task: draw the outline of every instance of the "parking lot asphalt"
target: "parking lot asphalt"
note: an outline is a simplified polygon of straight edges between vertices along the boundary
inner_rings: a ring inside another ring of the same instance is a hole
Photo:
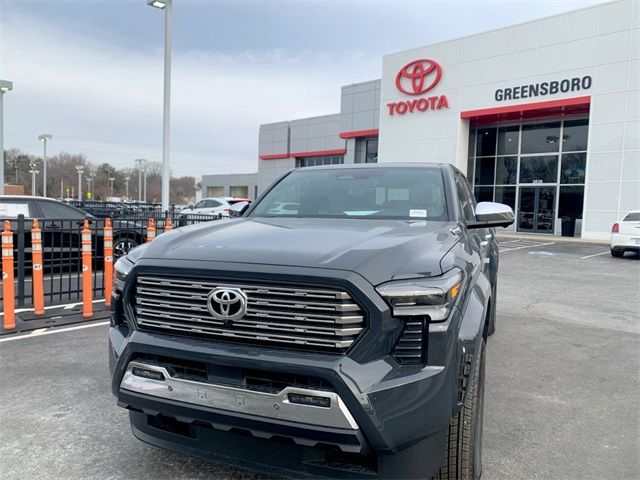
[[[640,389],[640,302],[639,298],[640,264],[637,254],[613,259],[604,245],[505,239],[501,245],[497,331],[488,343],[487,360],[484,439],[484,479],[637,479],[640,475],[640,409],[637,396]],[[110,392],[106,353],[106,324],[98,323],[40,331],[21,337],[0,338],[0,403],[0,478],[22,479],[77,478],[90,479],[143,479],[260,478],[252,473],[211,464],[151,447],[133,438],[128,425],[127,412],[117,407]]]

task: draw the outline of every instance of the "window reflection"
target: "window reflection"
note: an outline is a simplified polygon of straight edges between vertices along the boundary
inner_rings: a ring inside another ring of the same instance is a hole
[[[521,157],[520,172],[520,183],[557,183],[558,156],[545,156]]]
[[[478,158],[476,161],[476,165],[474,181],[476,185],[490,185],[494,184],[495,176],[495,157],[489,158]]]
[[[516,155],[511,157],[498,157],[497,161],[496,172],[496,184],[515,184],[517,176],[517,159]]]
[[[547,123],[523,125],[522,130],[522,138],[521,153],[525,154],[530,153],[537,153],[558,152],[560,145],[560,122],[551,122]]]
[[[585,182],[586,156],[586,153],[571,153],[569,154],[563,154],[562,159],[560,183],[567,184],[579,184]]]
[[[579,120],[568,120],[564,122],[562,151],[566,152],[577,151],[582,151],[587,150],[588,124],[588,119],[583,119]]]
[[[516,126],[502,127],[498,129],[498,142],[497,151],[498,155],[513,155],[518,153],[519,132],[520,128],[517,124]]]

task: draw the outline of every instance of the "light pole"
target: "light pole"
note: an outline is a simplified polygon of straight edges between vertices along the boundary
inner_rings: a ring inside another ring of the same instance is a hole
[[[129,184],[130,178],[131,177],[127,176],[125,178],[124,176],[125,186],[125,190],[126,192],[125,197],[128,201],[129,199]]]
[[[171,67],[172,20],[172,0],[147,0],[147,4],[153,7],[161,9],[165,11],[164,77],[163,112],[163,146],[162,150],[163,156],[162,187],[162,211],[168,210],[169,206],[170,170],[170,156],[169,152],[170,146],[170,101]]]
[[[0,195],[4,194],[4,157],[3,134],[3,97],[5,93],[13,89],[13,83],[9,81],[4,80],[0,80],[0,164]]]
[[[87,184],[87,193],[91,192],[92,198],[94,197],[93,194],[92,183],[95,175],[91,173],[88,173],[86,178]]]
[[[146,159],[136,159],[135,162],[137,164],[138,170],[138,201],[142,202],[142,184],[143,168],[146,163]]]
[[[114,189],[114,185],[115,177],[109,177],[108,179],[110,183],[110,197],[113,197]]]
[[[38,136],[39,140],[43,141],[43,150],[44,148],[43,155],[43,197],[47,197],[47,141],[52,139],[52,134],[42,134]]]
[[[29,163],[30,168],[29,173],[31,173],[32,177],[32,181],[31,190],[32,195],[36,195],[35,191],[36,187],[36,176],[39,172],[37,169],[36,171],[37,165],[36,161],[30,161],[30,165]]]
[[[147,164],[145,163],[142,170],[143,174],[143,199],[144,203],[147,203]]]
[[[78,192],[77,197],[79,201],[82,201],[82,175],[84,171],[84,166],[82,165],[76,165],[76,167],[75,168],[78,174]]]

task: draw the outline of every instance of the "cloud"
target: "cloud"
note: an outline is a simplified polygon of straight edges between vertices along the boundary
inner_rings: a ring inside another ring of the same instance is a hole
[[[162,50],[144,51],[133,45],[128,48],[47,25],[47,21],[24,15],[14,15],[3,21],[2,39],[4,58],[1,76],[14,81],[14,91],[5,97],[5,148],[15,147],[33,153],[40,153],[37,135],[44,132],[53,134],[50,151],[83,152],[94,162],[108,162],[120,167],[131,165],[134,158],[145,157],[157,161],[161,159],[162,105]],[[172,169],[175,175],[254,171],[257,167],[257,136],[260,123],[339,112],[339,91],[342,84],[378,77],[380,59],[366,60],[362,52],[340,53],[269,49],[264,51],[246,50],[233,52],[209,50],[180,51],[174,54],[172,84]]]

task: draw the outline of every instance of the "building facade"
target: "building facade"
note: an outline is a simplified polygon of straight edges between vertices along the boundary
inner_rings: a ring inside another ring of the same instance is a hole
[[[621,0],[385,56],[382,60],[382,79],[342,87],[339,114],[267,124],[260,127],[258,172],[246,186],[250,198],[262,193],[274,180],[291,169],[304,166],[341,163],[394,162],[450,162],[466,173],[478,201],[491,200],[512,205],[517,217],[513,230],[560,235],[564,221],[566,235],[575,227],[575,235],[593,239],[608,239],[611,225],[627,211],[640,208],[640,2]],[[203,176],[204,192],[209,188],[243,187],[230,176]]]

